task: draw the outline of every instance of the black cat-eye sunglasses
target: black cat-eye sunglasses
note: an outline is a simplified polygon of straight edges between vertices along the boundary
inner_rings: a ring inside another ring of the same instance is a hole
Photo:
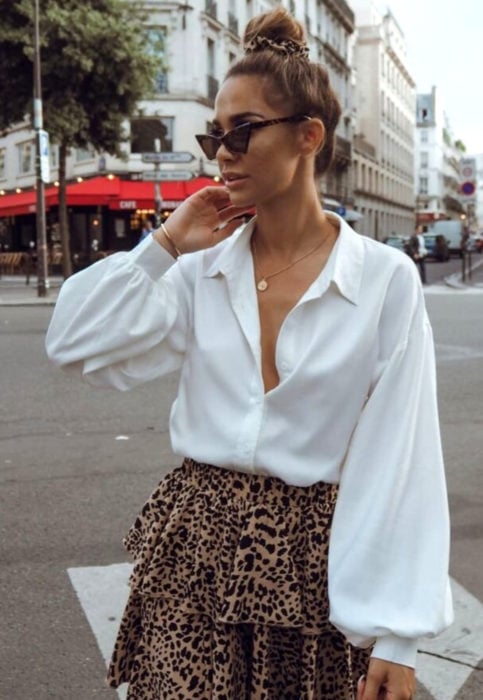
[[[239,125],[222,136],[219,136],[213,133],[197,135],[195,136],[206,157],[210,160],[215,159],[219,147],[223,144],[231,153],[246,153],[248,148],[252,131],[273,125],[283,123],[297,123],[312,118],[306,115],[299,114],[288,117],[279,118],[256,122],[249,122]]]

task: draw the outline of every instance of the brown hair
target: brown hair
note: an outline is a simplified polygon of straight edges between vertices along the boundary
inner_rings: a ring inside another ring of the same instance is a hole
[[[243,39],[245,55],[230,67],[224,79],[245,75],[258,75],[267,81],[267,97],[271,104],[282,105],[291,104],[296,112],[321,119],[326,129],[325,141],[315,160],[315,175],[320,176],[329,169],[332,160],[335,144],[335,131],[341,112],[339,101],[330,85],[327,72],[323,66],[308,59],[308,51],[302,26],[285,8],[278,8],[272,11],[253,17],[247,24]]]

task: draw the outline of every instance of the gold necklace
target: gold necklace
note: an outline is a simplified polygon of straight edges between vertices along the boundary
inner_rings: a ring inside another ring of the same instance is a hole
[[[267,280],[277,275],[278,275],[294,266],[301,261],[315,253],[325,242],[327,238],[325,238],[316,245],[313,249],[298,258],[284,267],[277,271],[264,276],[259,267],[256,254],[255,240],[251,239],[255,268],[259,270],[262,276],[260,280],[256,284],[258,290],[262,292],[266,290],[269,286]]]

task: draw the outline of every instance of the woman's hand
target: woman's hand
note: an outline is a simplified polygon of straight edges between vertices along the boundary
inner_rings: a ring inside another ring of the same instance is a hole
[[[188,253],[211,247],[229,236],[240,226],[241,222],[233,218],[249,212],[251,207],[238,207],[231,204],[228,192],[225,188],[209,186],[203,189],[188,198],[175,210],[166,223],[170,239],[181,253]],[[165,236],[159,228],[154,235],[158,242],[165,246]]]
[[[371,658],[368,669],[367,676],[359,680],[357,691],[357,700],[412,700],[415,692],[415,674],[414,669],[409,667],[376,658]]]

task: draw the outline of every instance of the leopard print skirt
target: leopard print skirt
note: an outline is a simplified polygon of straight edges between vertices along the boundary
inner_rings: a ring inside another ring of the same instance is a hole
[[[327,564],[330,529],[338,486],[321,482],[306,488],[291,486],[276,478],[229,471],[187,459],[156,488],[126,537],[125,546],[136,561],[130,581],[131,591],[119,630],[108,673],[108,684],[113,687],[129,682],[128,700],[354,700],[358,678],[367,670],[370,651],[352,647],[328,621]]]

